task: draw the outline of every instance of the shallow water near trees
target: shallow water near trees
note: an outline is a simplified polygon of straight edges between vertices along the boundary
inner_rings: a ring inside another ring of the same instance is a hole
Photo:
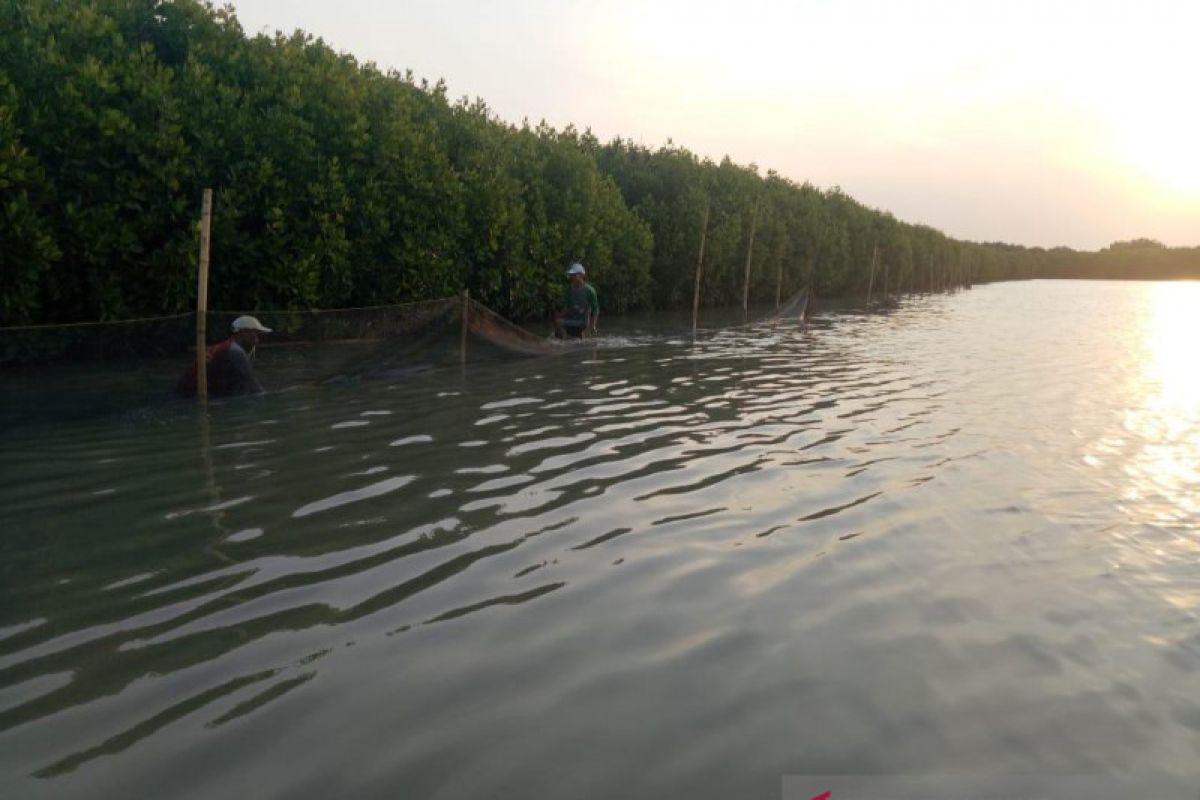
[[[599,341],[561,356],[503,360],[327,386],[308,381],[296,355],[263,350],[258,367],[271,395],[213,404],[205,415],[172,403],[9,426],[1,436],[4,522],[0,625],[0,788],[13,797],[775,797],[786,774],[1131,773],[1200,777],[1200,370],[1194,369],[1200,284],[1032,281],[908,299],[886,313],[824,312],[808,330],[761,324],[681,332],[661,320],[606,321]]]

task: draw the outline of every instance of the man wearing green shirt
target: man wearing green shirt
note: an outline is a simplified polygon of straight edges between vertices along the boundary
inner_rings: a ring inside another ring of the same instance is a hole
[[[586,280],[586,272],[581,263],[573,263],[566,273],[571,282],[565,289],[562,308],[556,316],[556,336],[560,338],[566,337],[581,338],[586,334],[595,335],[598,327],[599,307],[596,291]]]

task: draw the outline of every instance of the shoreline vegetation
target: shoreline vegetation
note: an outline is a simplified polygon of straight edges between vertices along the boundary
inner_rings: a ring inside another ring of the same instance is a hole
[[[542,318],[561,295],[563,266],[580,260],[600,287],[604,313],[690,306],[703,241],[702,307],[769,303],[811,284],[820,296],[935,291],[986,281],[1037,278],[1200,278],[1200,248],[1169,248],[1144,238],[1092,252],[961,241],[861,204],[837,188],[821,189],[756,167],[703,159],[671,141],[655,150],[621,139],[602,144],[590,131],[502,121],[479,99],[449,99],[446,86],[361,63],[305,33],[246,36],[232,10],[196,0],[3,0],[0,26],[0,326],[124,319],[188,312],[195,304],[199,202],[204,187],[214,188],[210,307],[301,309],[372,306],[456,295],[461,290],[512,319]]]

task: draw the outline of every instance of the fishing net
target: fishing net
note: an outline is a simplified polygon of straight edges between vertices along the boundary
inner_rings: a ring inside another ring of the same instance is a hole
[[[261,344],[265,348],[314,344],[351,345],[371,344],[403,338],[418,333],[461,304],[459,298],[444,298],[435,300],[384,306],[344,309],[275,311],[267,310],[223,311],[209,312],[207,325],[210,334],[223,339],[232,328],[233,321],[240,316],[251,314],[273,330]]]
[[[538,336],[515,324],[483,305],[472,300],[468,306],[468,329],[481,342],[486,343],[505,352],[521,355],[542,355],[562,352],[556,340]]]
[[[129,321],[12,327],[0,328],[0,368],[29,364],[41,364],[57,362],[109,361],[125,358],[161,356],[185,352],[195,344],[195,315],[190,313],[149,318]]]
[[[793,295],[774,312],[768,319],[772,322],[796,322],[805,326],[809,319],[813,305],[812,300],[813,294],[807,286]]]
[[[449,298],[422,304],[366,310],[381,315],[375,319],[368,315],[355,329],[340,311],[337,324],[348,328],[321,329],[322,338],[307,336],[280,339],[278,346],[284,347],[297,342],[337,342],[358,347],[358,351],[317,379],[323,383],[401,377],[410,373],[455,363],[473,363],[515,356],[534,356],[562,352],[554,343],[509,321],[477,301],[461,298]],[[330,334],[339,329],[341,338],[335,339]],[[304,331],[308,326],[302,323],[298,329]]]
[[[214,311],[206,316],[209,346],[228,338],[235,318],[249,312],[273,332],[262,337],[254,360],[256,377],[269,391],[294,386],[403,378],[415,372],[451,365],[564,352],[559,344],[516,325],[479,303],[463,296],[369,308],[295,311]],[[124,322],[0,328],[0,373],[5,389],[0,400],[0,428],[38,419],[60,419],[124,411],[169,399],[181,376],[195,364],[196,318],[194,313]]]
[[[237,317],[251,314],[273,330],[259,345],[264,349],[310,346],[350,346],[374,351],[379,358],[390,359],[390,355],[428,348],[435,357],[451,352],[461,358],[464,308],[466,312],[467,356],[477,358],[497,352],[538,356],[559,351],[553,343],[508,320],[476,301],[461,296],[367,308],[312,310],[209,311],[207,317],[208,344],[227,338]],[[196,341],[195,313],[123,321],[0,328],[0,368],[38,364],[98,361],[109,362],[130,358],[182,355],[194,350]],[[472,351],[469,341],[497,349]]]

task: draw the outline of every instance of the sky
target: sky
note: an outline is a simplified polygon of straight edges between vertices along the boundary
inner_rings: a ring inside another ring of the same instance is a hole
[[[792,0],[690,0],[233,0],[237,16],[248,34],[302,29],[361,61],[447,83],[450,97],[482,98],[500,119],[591,129],[603,142],[618,136],[654,148],[671,141],[703,157],[749,164],[825,188],[837,185],[861,202],[961,239],[1094,250],[1119,240],[1148,236],[1173,246],[1200,246],[1200,61],[1200,3],[1193,0],[1039,0]]]

